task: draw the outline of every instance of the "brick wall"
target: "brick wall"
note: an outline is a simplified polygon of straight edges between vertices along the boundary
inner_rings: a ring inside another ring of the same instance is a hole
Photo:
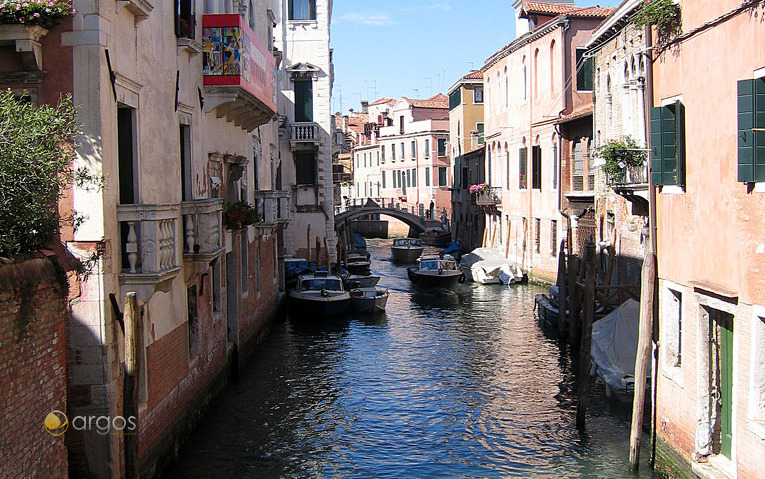
[[[65,339],[66,289],[57,275],[54,265],[46,258],[34,258],[22,262],[0,265],[0,378],[0,423],[3,429],[0,438],[0,477],[42,477],[46,476],[67,477],[68,465],[64,436],[53,437],[44,429],[44,420],[49,413],[55,410],[66,412],[66,343]]]

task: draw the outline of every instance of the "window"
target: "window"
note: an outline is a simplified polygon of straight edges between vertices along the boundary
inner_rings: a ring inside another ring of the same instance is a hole
[[[557,141],[554,137],[552,144],[552,189],[557,189],[557,185],[558,177],[557,173],[558,163],[558,150]]]
[[[541,189],[541,147],[537,145],[532,147],[532,189]]]
[[[651,158],[651,184],[656,185],[671,185],[684,186],[685,178],[685,135],[684,106],[680,100],[666,106],[651,108],[650,118]]]
[[[473,102],[476,104],[481,104],[485,101],[484,100],[483,96],[484,92],[483,86],[479,85],[476,85],[473,90]]]
[[[533,84],[533,88],[532,97],[537,99],[538,95],[538,74],[537,76],[538,70],[539,50],[538,48],[534,50],[533,67],[533,79],[532,77]]]
[[[417,173],[416,169],[412,169],[411,171],[412,181],[412,186],[415,187],[417,186]]]
[[[400,134],[404,134],[405,130],[404,125],[404,116],[400,116],[399,118],[400,122],[399,128],[400,132]],[[403,153],[402,155],[402,160],[403,158]]]
[[[364,167],[367,167],[367,153],[365,152],[363,156],[364,160]]]
[[[182,201],[188,201],[192,200],[192,182],[191,159],[191,153],[190,126],[186,125],[180,125],[180,149],[181,173]]]
[[[427,158],[430,156],[430,144],[429,139],[425,139],[424,157]]]
[[[577,70],[576,77],[576,86],[578,91],[593,91],[593,62],[592,57],[584,57],[586,49],[582,48],[576,48],[576,66]]]
[[[404,160],[405,158],[405,149],[404,142],[401,142],[400,145],[401,160]]]
[[[313,122],[313,111],[312,104],[313,96],[312,92],[313,82],[311,79],[296,79],[294,82],[295,106],[295,122]]]
[[[527,189],[527,148],[523,147],[519,149],[519,189]]]
[[[430,186],[430,168],[426,168],[425,171],[425,186]]]
[[[299,185],[314,185],[316,182],[316,164],[313,151],[296,151],[294,155],[295,160],[296,178],[296,183]]]
[[[248,291],[249,284],[248,257],[249,253],[248,248],[248,228],[242,228],[241,233],[241,247],[240,251],[241,267],[241,290],[243,297]]]
[[[437,155],[440,157],[446,156],[446,139],[444,138],[438,138],[437,141]]]
[[[394,163],[396,160],[396,152],[395,145],[394,143],[391,147],[391,158]]]
[[[411,151],[412,159],[415,159],[416,157],[416,141],[412,140],[414,141],[411,141]]]
[[[381,146],[381,158],[383,163],[385,162],[385,145]]]
[[[527,92],[527,72],[525,62],[525,56],[523,60],[522,71],[522,77],[521,86],[522,88],[521,97],[524,103],[527,97],[526,90]]]
[[[408,168],[407,170],[405,170],[404,174],[406,178],[406,185],[407,187],[411,187],[411,172]]]
[[[379,180],[376,185],[377,185],[377,197],[381,196],[380,195],[380,185],[381,187]]]
[[[584,178],[583,180],[584,164],[583,148],[581,140],[577,140],[574,144],[574,160],[572,180],[572,189],[575,191],[584,191]]]
[[[458,87],[455,91],[450,94],[449,95],[449,109],[451,110],[455,108],[461,104],[461,87]]]
[[[550,250],[551,256],[557,256],[557,220],[551,220],[550,243]]]
[[[137,197],[137,183],[135,180],[136,172],[136,160],[134,152],[134,126],[135,122],[134,109],[120,106],[117,113],[118,160],[119,194],[119,204],[135,204]]]
[[[194,0],[175,0],[175,30],[177,38],[182,38],[195,39],[196,19],[194,8]]]
[[[662,312],[662,323],[665,363],[666,367],[680,367],[682,363],[682,293],[666,287],[662,289],[663,296],[661,304]]]
[[[751,80],[743,80],[738,82],[738,182],[765,182],[765,129],[765,89],[765,76]]]
[[[483,145],[485,141],[484,134],[484,123],[482,122],[477,122],[476,125],[476,129],[478,133],[478,145]]]
[[[384,171],[381,172],[382,176],[382,188],[386,188],[386,172]]]
[[[447,168],[445,167],[438,167],[438,186],[448,186],[447,181]]]
[[[380,153],[378,150],[376,153],[376,166],[380,166]]]
[[[289,20],[316,20],[316,0],[288,0]]]
[[[535,218],[534,233],[535,236],[534,241],[534,249],[535,253],[540,254],[541,234],[541,221],[539,218]]]

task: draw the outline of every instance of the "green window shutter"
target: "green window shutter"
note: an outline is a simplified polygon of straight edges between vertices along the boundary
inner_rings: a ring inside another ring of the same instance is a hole
[[[659,186],[664,184],[662,175],[663,169],[662,148],[661,111],[661,107],[655,107],[650,109],[650,132],[651,150],[650,154],[651,184],[654,186]]]
[[[675,121],[676,143],[676,179],[675,183],[679,186],[684,187],[685,183],[686,160],[685,155],[685,108],[682,102],[678,100],[675,103]]]
[[[754,157],[754,133],[753,131],[755,118],[754,111],[755,104],[754,99],[754,85],[755,81],[750,79],[738,81],[737,89],[738,107],[738,181],[743,182],[755,182]]]
[[[662,171],[662,185],[672,185],[677,184],[676,176],[677,172],[677,153],[676,144],[677,140],[676,127],[676,113],[674,110],[674,105],[669,105],[661,107],[661,123]]]
[[[525,189],[528,187],[527,176],[527,149],[522,147],[519,151],[519,189]]]
[[[765,131],[754,132],[754,156],[755,182],[765,182]],[[754,81],[754,92],[755,96],[754,107],[754,124],[755,128],[761,129],[765,128],[765,78],[759,78]]]

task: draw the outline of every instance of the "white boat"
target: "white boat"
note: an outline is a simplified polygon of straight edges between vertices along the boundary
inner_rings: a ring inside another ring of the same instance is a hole
[[[340,276],[323,272],[318,272],[311,274],[303,274],[298,276],[295,288],[289,291],[288,295],[290,314],[294,319],[300,319],[325,318],[345,314],[349,311],[350,301],[350,293],[344,289],[342,280]]]
[[[357,288],[368,288],[376,286],[381,278],[381,276],[373,275],[358,275],[352,274],[347,277],[344,283],[345,288],[349,290]]]
[[[368,287],[364,288],[355,288],[350,290],[351,297],[350,302],[351,311],[359,313],[373,313],[384,312],[389,295],[388,289],[376,287]]]
[[[627,400],[634,394],[635,383],[634,372],[639,332],[639,322],[640,306],[638,302],[632,299],[628,299],[612,312],[593,323],[591,354],[593,360],[595,373],[605,382],[607,396],[615,395],[618,399]],[[648,367],[648,378],[652,369]]]
[[[393,241],[391,248],[392,261],[399,263],[412,263],[418,258],[419,258],[423,251],[423,246],[421,240],[414,238],[398,238]]]
[[[503,255],[495,249],[483,247],[484,248],[477,248],[468,254],[463,256],[460,261],[460,268],[469,281],[485,284],[499,283],[506,284],[511,284],[523,281],[524,277],[522,270],[517,264]]]

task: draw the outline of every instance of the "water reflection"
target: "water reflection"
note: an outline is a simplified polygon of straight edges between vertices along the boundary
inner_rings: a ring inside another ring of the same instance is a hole
[[[629,406],[607,403],[601,386],[592,385],[586,434],[579,434],[574,427],[576,404],[574,366],[557,342],[546,337],[534,321],[532,306],[537,287],[463,284],[453,294],[442,296],[412,290],[404,267],[389,263],[389,242],[370,241],[374,273],[382,275],[380,284],[391,291],[385,315],[357,316],[315,324],[290,318],[280,321],[243,371],[239,385],[228,388],[213,407],[165,476],[169,477],[624,477],[627,471]],[[642,476],[650,476],[644,463]]]

